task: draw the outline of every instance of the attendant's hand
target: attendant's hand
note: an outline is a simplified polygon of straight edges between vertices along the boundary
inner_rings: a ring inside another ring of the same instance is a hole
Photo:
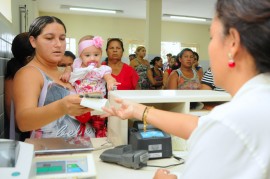
[[[66,114],[73,116],[77,116],[81,115],[90,111],[92,111],[92,109],[85,107],[80,105],[82,98],[80,98],[78,94],[74,95],[70,95],[66,96],[60,100],[61,104],[61,110]]]
[[[165,169],[158,169],[155,174],[153,179],[177,179],[177,176],[173,174],[170,174],[170,171]]]
[[[136,103],[131,101],[119,99],[115,99],[115,102],[121,105],[120,106],[120,107],[116,109],[114,106],[108,107],[110,108],[104,107],[102,107],[103,111],[107,112],[103,115],[100,117],[117,116],[123,119],[128,119],[133,118],[142,119],[142,114],[145,108],[145,106],[141,104]]]

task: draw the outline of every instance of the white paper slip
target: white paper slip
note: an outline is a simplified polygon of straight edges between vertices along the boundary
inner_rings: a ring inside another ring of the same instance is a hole
[[[95,110],[90,112],[92,113],[90,114],[95,115],[99,115],[104,113],[102,109],[102,107],[107,106],[108,108],[109,104],[109,103],[107,99],[103,98],[104,99],[88,98],[82,98],[80,105],[86,107],[87,107]]]

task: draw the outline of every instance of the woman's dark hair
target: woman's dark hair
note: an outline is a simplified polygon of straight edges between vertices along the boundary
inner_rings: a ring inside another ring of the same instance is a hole
[[[193,55],[197,57],[198,58],[196,58],[198,62],[199,60],[199,56],[197,52],[193,51]]]
[[[155,64],[155,62],[161,60],[161,57],[158,56],[154,57],[151,61],[150,63],[153,67]]]
[[[64,28],[64,29],[66,33],[66,28],[64,24],[59,18],[52,16],[40,16],[38,17],[34,20],[30,26],[29,31],[29,36],[34,36],[32,37],[37,38],[39,36],[46,25],[49,24],[56,22],[59,24],[61,24]]]
[[[64,56],[71,57],[73,60],[74,61],[76,57],[71,51],[65,51]]]
[[[107,42],[106,48],[106,52],[108,50],[108,46],[109,46],[111,42],[115,41],[119,42],[121,47],[124,53],[124,46],[122,40],[119,38],[109,38]]]
[[[171,57],[175,59],[175,64],[171,67],[173,71],[174,70],[179,69],[181,65],[182,64],[178,61],[177,60],[177,56],[174,55]]]
[[[19,69],[27,64],[30,58],[34,52],[34,50],[31,45],[29,41],[29,37],[28,32],[24,32],[24,33],[19,34],[13,39],[11,49],[13,56],[13,58],[7,62],[7,64],[5,74],[5,79],[13,79],[15,75],[15,74]]]
[[[218,0],[216,6],[216,15],[218,19],[222,22],[224,29],[224,35],[229,35],[229,28],[235,28],[239,32],[240,36],[241,43],[246,49],[253,57],[255,61],[256,67],[259,73],[270,72],[270,52],[269,48],[270,40],[270,1],[268,0]]]
[[[189,51],[193,53],[193,51],[189,48],[184,48],[184,50],[183,48],[181,52],[177,54],[176,59],[177,63],[180,63],[179,58],[183,58],[182,57],[184,53],[184,52]]]

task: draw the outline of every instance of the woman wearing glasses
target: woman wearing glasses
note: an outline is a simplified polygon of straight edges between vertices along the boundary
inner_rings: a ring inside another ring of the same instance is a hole
[[[108,39],[106,49],[107,55],[107,59],[105,60],[105,64],[106,64],[112,68],[112,74],[111,74],[116,80],[116,81],[120,83],[117,87],[118,90],[134,90],[139,88],[138,85],[139,76],[138,75],[134,69],[128,65],[122,62],[122,58],[124,50],[123,43],[121,39],[117,38],[110,38],[112,39]]]

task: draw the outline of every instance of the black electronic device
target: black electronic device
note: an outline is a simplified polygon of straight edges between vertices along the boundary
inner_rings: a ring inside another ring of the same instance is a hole
[[[137,169],[141,168],[147,165],[148,157],[148,151],[144,150],[133,150],[131,145],[121,145],[111,149],[109,149],[105,151],[100,155],[100,159],[105,162],[114,163],[130,168]]]
[[[168,158],[172,156],[172,147],[171,136],[163,131],[160,130],[151,125],[147,125],[147,129],[144,133],[143,127],[143,123],[140,121],[135,121],[132,128],[129,129],[129,144],[132,145],[133,150],[147,150],[149,154],[149,159],[166,158]]]

